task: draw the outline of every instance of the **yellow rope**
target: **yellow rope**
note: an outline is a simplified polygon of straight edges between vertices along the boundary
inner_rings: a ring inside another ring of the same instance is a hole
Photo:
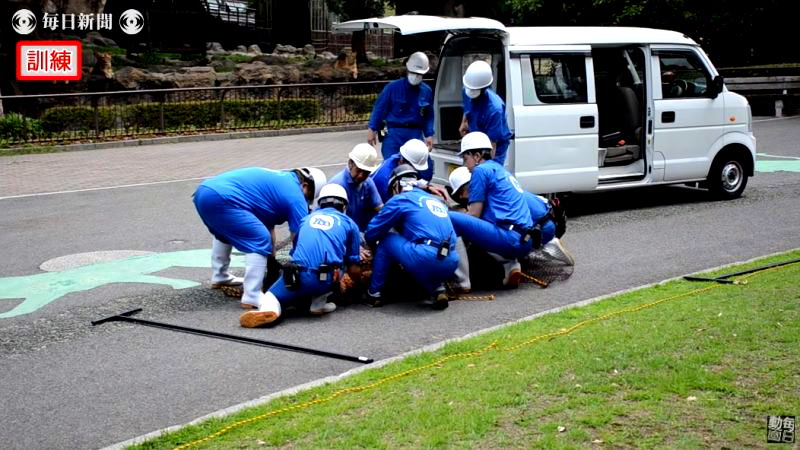
[[[337,391],[328,396],[277,409],[254,417],[236,422],[221,429],[203,438],[178,446],[174,450],[184,450],[210,441],[237,428],[264,419],[286,413],[306,409],[315,405],[326,403],[344,395],[363,392],[393,381],[436,367],[455,359],[480,356],[493,349],[504,352],[512,352],[544,340],[548,340],[568,335],[586,326],[626,314],[638,312],[668,302],[701,294],[725,286],[720,284],[714,285],[665,298],[649,303],[612,312],[599,317],[592,318],[579,322],[571,327],[562,329],[558,331],[537,336],[505,349],[499,348],[496,341],[479,351],[458,353],[441,358],[429,364],[407,370],[394,375],[383,378],[370,384],[345,388]],[[741,280],[746,280],[756,275],[790,267],[792,264],[759,271],[742,277]]]

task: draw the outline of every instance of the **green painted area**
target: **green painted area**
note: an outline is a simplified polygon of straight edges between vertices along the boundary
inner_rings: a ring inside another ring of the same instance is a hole
[[[114,261],[98,263],[60,272],[43,273],[26,276],[0,278],[0,301],[7,300],[17,301],[23,299],[22,303],[10,310],[0,314],[0,319],[14,317],[31,313],[68,294],[79,292],[114,283],[141,283],[166,285],[176,289],[182,289],[199,286],[195,281],[163,277],[150,274],[174,267],[210,268],[210,249],[191,250],[138,256]],[[231,266],[244,267],[244,256],[232,255]]]
[[[764,173],[783,172],[796,172],[800,173],[800,160],[791,160],[787,161],[756,161],[756,171]]]

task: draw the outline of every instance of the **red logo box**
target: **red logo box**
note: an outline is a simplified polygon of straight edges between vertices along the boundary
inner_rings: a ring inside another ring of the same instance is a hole
[[[17,66],[16,79],[22,81],[77,81],[82,79],[82,46],[80,41],[18,41],[16,48],[16,62]]]

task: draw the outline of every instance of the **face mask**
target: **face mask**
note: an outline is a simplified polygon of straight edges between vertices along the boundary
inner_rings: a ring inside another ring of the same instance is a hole
[[[471,99],[475,99],[479,97],[481,93],[481,89],[475,89],[465,88],[466,95]]]
[[[423,78],[424,77],[420,74],[410,73],[407,76],[408,80],[410,84],[415,86],[420,84],[422,82]]]

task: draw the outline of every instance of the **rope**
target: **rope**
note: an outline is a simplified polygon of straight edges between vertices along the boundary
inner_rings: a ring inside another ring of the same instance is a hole
[[[522,272],[521,275],[525,280],[538,286],[542,288],[546,288],[550,285],[549,284],[548,282],[537,278]]]
[[[569,335],[582,328],[626,314],[638,312],[668,302],[686,298],[724,287],[726,285],[717,284],[661,299],[645,304],[624,309],[582,321],[568,328],[563,328],[558,331],[540,335],[504,349],[495,342],[480,350],[472,352],[462,352],[446,356],[431,363],[404,371],[394,375],[383,378],[369,384],[341,389],[328,396],[277,409],[251,418],[235,422],[203,438],[178,446],[174,450],[184,450],[210,441],[237,428],[268,418],[295,411],[306,409],[319,404],[327,403],[337,398],[370,390],[385,384],[407,377],[425,370],[440,367],[445,363],[453,360],[481,356],[493,349],[502,352],[510,353],[539,342]],[[791,267],[794,264],[775,267],[741,277],[741,280],[746,280],[754,276]],[[738,286],[747,286],[743,283]]]

